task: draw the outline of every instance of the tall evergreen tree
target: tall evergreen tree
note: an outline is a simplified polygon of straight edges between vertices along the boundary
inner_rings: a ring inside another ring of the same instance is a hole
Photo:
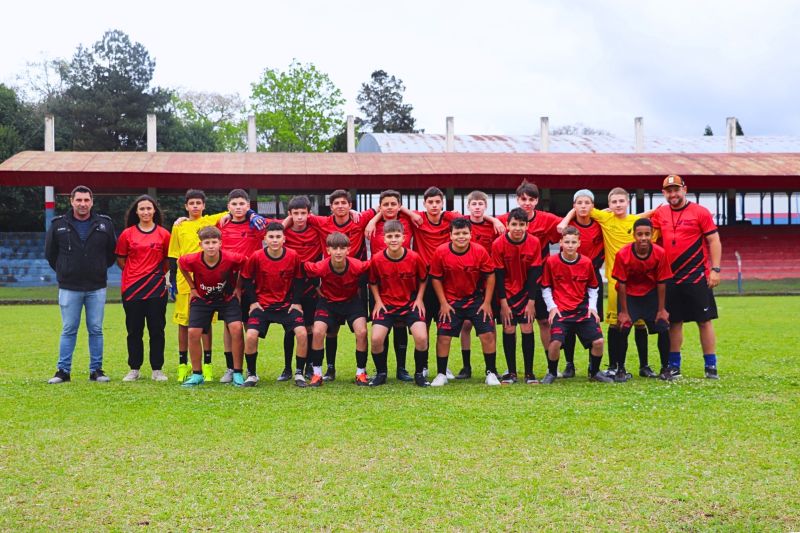
[[[401,79],[388,75],[384,70],[377,70],[372,73],[369,83],[363,83],[357,97],[357,102],[361,111],[365,116],[363,123],[366,130],[378,133],[415,133],[415,120],[412,116],[413,105],[403,103],[403,95],[405,87]]]

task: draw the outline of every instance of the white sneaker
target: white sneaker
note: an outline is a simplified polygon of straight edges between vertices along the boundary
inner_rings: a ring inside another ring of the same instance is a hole
[[[132,382],[138,380],[140,375],[140,371],[139,370],[131,369],[122,380],[124,382]]]
[[[486,376],[485,383],[490,386],[496,386],[501,384],[496,374],[490,371],[487,371]]]
[[[448,380],[452,380],[455,379],[455,376],[449,368],[450,367],[446,368],[446,377]]]
[[[168,381],[168,376],[161,370],[153,370],[152,372],[151,379],[154,381],[161,382]]]
[[[226,369],[225,373],[223,375],[220,379],[220,383],[231,383],[233,380],[233,369]]]
[[[432,388],[433,387],[440,387],[445,385],[448,384],[448,379],[446,375],[444,374],[437,374],[437,375],[433,380],[431,383]]]
[[[246,387],[255,387],[259,381],[259,377],[255,374],[249,374],[245,381],[244,382],[243,386]]]

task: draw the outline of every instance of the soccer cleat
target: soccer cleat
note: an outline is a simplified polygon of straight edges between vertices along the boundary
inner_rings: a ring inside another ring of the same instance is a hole
[[[323,379],[321,374],[314,374],[311,378],[309,385],[309,386],[314,387],[321,387],[323,384]],[[295,380],[295,383],[297,383],[297,380]]]
[[[648,366],[644,366],[639,369],[639,373],[640,377],[652,378],[656,378],[659,376]]]
[[[245,381],[242,372],[234,372],[232,378],[232,385],[239,387],[245,386],[244,385]]]
[[[323,377],[324,382],[325,381],[335,381],[336,377],[336,371],[334,366],[329,365]]]
[[[277,379],[278,382],[289,381],[292,377],[292,373],[291,369],[287,367],[288,368],[284,368],[282,372]]]
[[[500,380],[501,384],[506,385],[514,384],[518,383],[518,378],[516,373],[508,372],[502,376]]]
[[[615,382],[621,383],[626,382],[632,379],[632,375],[626,371],[625,366],[619,366],[613,380]]]
[[[397,371],[396,376],[397,380],[405,382],[409,382],[414,381],[414,379],[405,368],[398,368]]]
[[[559,377],[564,378],[574,378],[576,375],[574,363],[567,363],[565,367],[563,372],[560,373]]]
[[[614,378],[613,378],[606,374],[600,371],[598,371],[593,375],[589,377],[589,380],[602,383],[614,383],[617,378],[615,377],[620,375],[627,376],[628,374],[623,371],[617,373]]]
[[[137,369],[131,369],[124,377],[122,380],[124,382],[132,382],[138,380],[140,376],[140,371]]]
[[[414,384],[420,387],[428,387],[432,385],[426,380],[426,376],[422,373],[415,373],[414,376]]]
[[[537,384],[540,382],[539,381],[534,374],[526,374],[525,377],[525,384]]]
[[[615,378],[618,369],[609,367],[607,371],[603,374],[606,376],[613,379]],[[589,377],[591,377],[591,373],[590,372]]]
[[[159,369],[160,370],[153,370],[151,376],[152,381],[163,382],[168,381],[168,377],[163,371]]]
[[[306,379],[307,380],[311,380],[314,374],[313,373],[313,365],[309,363],[307,363],[305,368],[304,375]]]
[[[184,382],[188,376],[191,372],[191,368],[188,364],[182,363],[178,365],[177,372],[177,381],[180,383]]]
[[[242,386],[245,387],[254,387],[258,384],[259,380],[259,378],[256,374],[252,374],[248,372],[248,375],[244,382]]]
[[[471,367],[465,367],[460,370],[460,371],[454,378],[459,380],[470,379],[472,376]],[[453,379],[449,377],[448,375],[448,379]]]
[[[355,378],[355,384],[359,386],[368,386],[369,384],[369,379],[366,373],[360,373],[362,374],[357,374]]]
[[[369,382],[369,386],[373,387],[387,384],[387,373],[377,373]]]
[[[202,371],[203,377],[205,381],[212,381],[214,376],[213,372],[213,368],[211,364],[203,364],[202,367]]]
[[[198,386],[204,383],[204,378],[202,374],[196,374],[192,373],[182,384],[183,387],[193,387]]]
[[[662,368],[658,376],[658,378],[664,381],[673,381],[674,379],[672,372],[670,368],[671,367],[662,367]]]
[[[110,378],[106,375],[102,369],[98,369],[90,373],[89,380],[96,382],[109,382]]]
[[[448,384],[448,379],[446,375],[444,374],[437,374],[437,375],[431,383],[432,388],[433,387],[440,387],[445,385]]]
[[[423,378],[427,378],[429,373],[429,371],[427,367],[425,369],[424,367],[422,373]]]
[[[713,379],[715,380],[719,379],[718,372],[716,366],[706,366],[705,369],[705,378],[709,379]]]
[[[231,383],[233,379],[233,369],[228,368],[220,379],[220,383]]]
[[[457,379],[449,368],[446,368],[446,372],[445,375],[449,381],[450,380]]]
[[[540,381],[541,384],[553,384],[557,377],[557,376],[548,372]]]
[[[62,370],[58,369],[54,376],[48,380],[48,384],[59,384],[67,382],[71,380],[69,373]]]
[[[307,383],[302,371],[299,371],[295,373],[294,378],[294,383],[297,387],[302,388],[303,388],[307,387]]]
[[[500,381],[495,373],[490,371],[486,371],[486,376],[485,381],[486,385],[493,386],[497,386],[501,384]]]
[[[679,367],[671,366],[669,366],[669,370],[673,378],[673,379],[677,379],[681,377],[681,371]]]

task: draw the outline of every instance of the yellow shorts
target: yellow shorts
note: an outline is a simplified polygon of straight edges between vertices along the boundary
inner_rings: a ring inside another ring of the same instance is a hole
[[[175,324],[188,327],[189,323],[189,315],[190,293],[177,293],[174,306],[173,321]],[[212,324],[217,322],[217,313],[214,313],[212,320]]]
[[[608,293],[607,308],[605,316],[605,321],[611,326],[617,326],[617,319],[618,305],[617,298],[616,281],[612,279],[608,284]],[[639,318],[633,325],[638,328],[645,327],[645,321]]]

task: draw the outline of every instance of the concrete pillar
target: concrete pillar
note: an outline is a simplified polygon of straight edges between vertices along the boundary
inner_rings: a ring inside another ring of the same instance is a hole
[[[258,188],[250,188],[248,192],[250,199],[250,206],[252,210],[258,211]],[[280,206],[276,203],[276,214],[279,213]]]
[[[549,122],[549,117],[543,116],[540,119],[540,152],[545,153],[549,152],[550,139]]]
[[[636,189],[635,194],[635,213],[641,213],[645,211],[645,207],[644,203],[645,193],[644,189]]]
[[[727,117],[726,122],[727,149],[727,153],[735,153],[736,149],[736,117]]]
[[[454,117],[448,116],[446,119],[446,144],[445,151],[449,153],[450,152],[454,152]]]
[[[55,205],[55,194],[53,186],[45,186],[44,190],[45,200],[45,230],[49,230],[54,215]],[[45,152],[55,152],[54,122],[54,116],[51,114],[45,114],[45,133],[44,144]]]
[[[726,212],[727,216],[725,224],[730,225],[735,224],[737,220],[736,205],[736,200],[737,194],[735,189],[727,189],[727,205]]]
[[[454,210],[454,203],[455,189],[452,187],[447,187],[445,190],[445,209],[449,211]]]
[[[252,153],[257,152],[257,143],[256,130],[255,115],[249,115],[248,118],[247,141],[247,151]]]
[[[635,153],[644,153],[644,136],[643,121],[643,117],[635,117],[634,121],[635,137]]]
[[[149,113],[147,116],[147,131],[146,135],[147,143],[147,152],[151,153],[155,153],[157,150],[157,123],[155,114]]]
[[[346,128],[347,142],[347,153],[354,153],[356,150],[355,138],[354,115],[347,115],[347,124]]]

